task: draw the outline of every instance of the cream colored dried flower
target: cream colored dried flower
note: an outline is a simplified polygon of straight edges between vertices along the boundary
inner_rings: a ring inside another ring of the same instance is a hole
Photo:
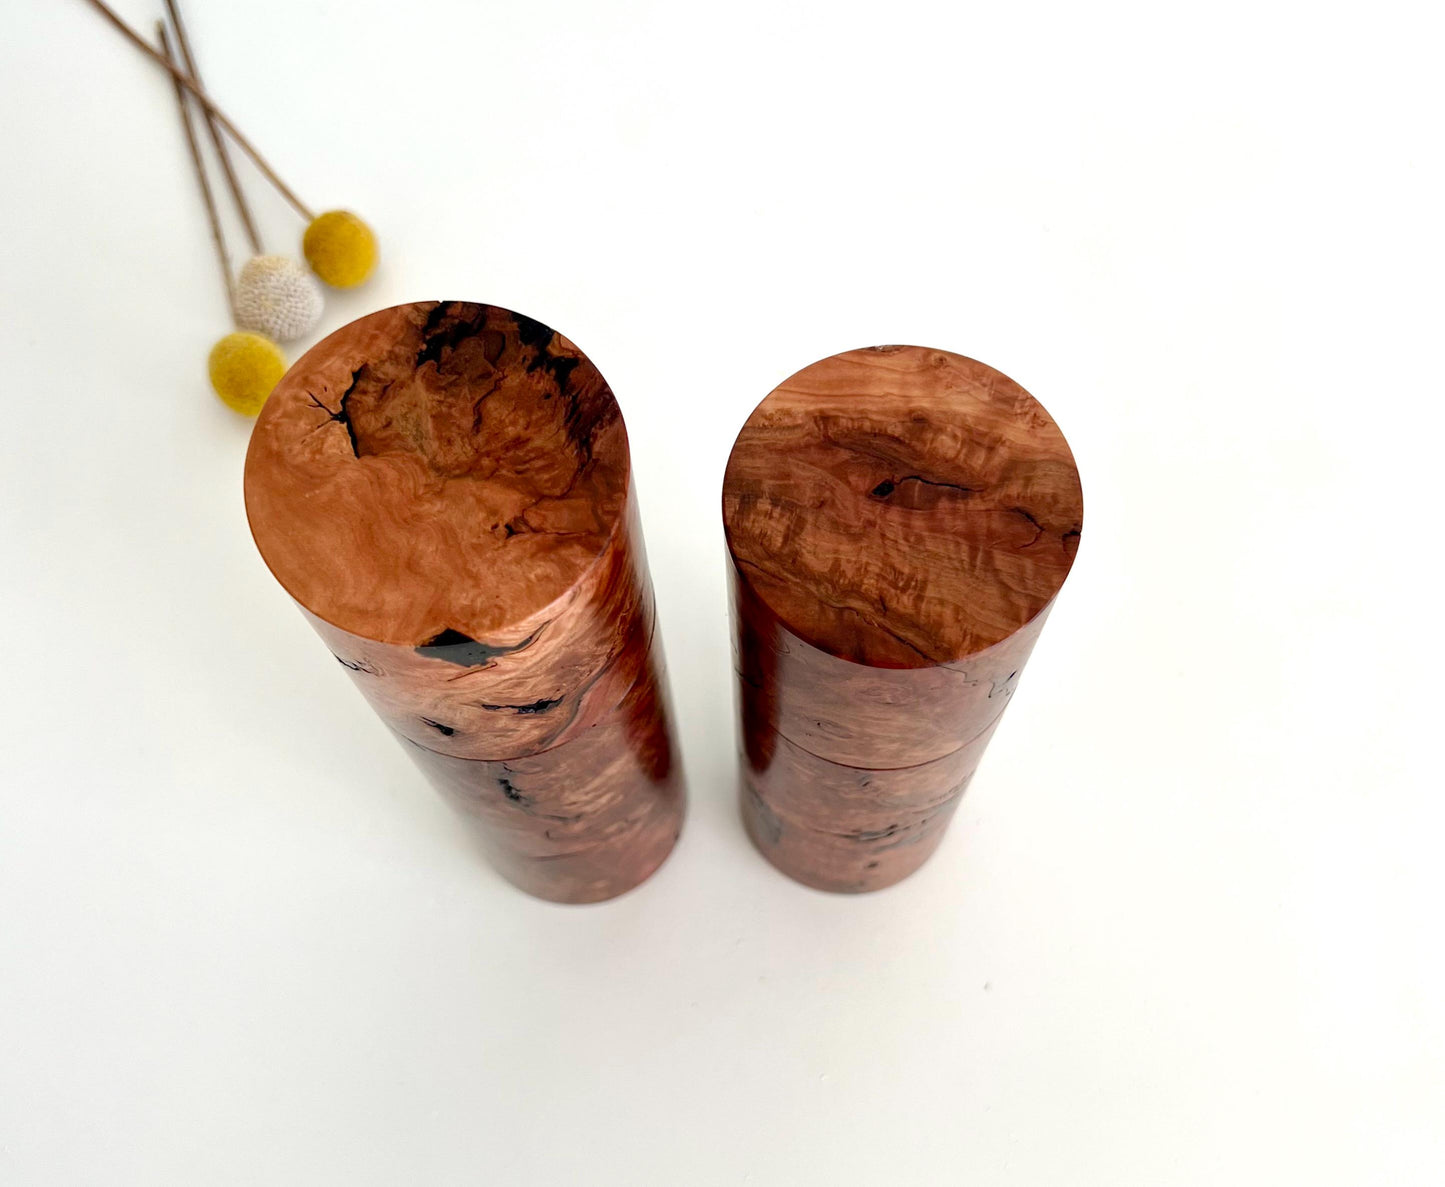
[[[240,328],[262,334],[276,341],[288,341],[308,335],[318,324],[324,305],[322,291],[314,276],[298,262],[286,256],[271,254],[253,257],[242,267],[236,286],[236,318]]]

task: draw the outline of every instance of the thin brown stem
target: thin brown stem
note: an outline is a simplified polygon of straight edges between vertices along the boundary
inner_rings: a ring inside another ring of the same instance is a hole
[[[309,222],[316,216],[280,178],[265,159],[204,91],[180,66],[168,59],[148,43],[101,0],[88,0],[92,5],[134,45],[168,71],[178,84],[190,92],[206,111],[210,112],[217,122],[300,215]]]
[[[247,201],[234,170],[228,147],[213,113],[203,105],[202,109],[205,125],[240,219],[254,254],[262,254],[264,249]],[[201,76],[190,45],[190,40],[179,9],[178,0],[165,0],[182,63],[197,86],[202,84]]]
[[[190,116],[186,90],[177,81],[174,86],[181,122],[203,199],[215,248],[225,284],[228,303],[234,322],[236,314],[234,286],[230,262],[218,213]],[[166,62],[174,61],[164,22],[157,21],[157,31]]]

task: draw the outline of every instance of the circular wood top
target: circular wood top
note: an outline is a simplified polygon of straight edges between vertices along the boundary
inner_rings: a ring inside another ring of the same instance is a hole
[[[884,346],[841,353],[804,368],[772,392],[751,414],[733,446],[723,484],[725,536],[740,575],[787,630],[831,655],[874,667],[921,668],[965,659],[1005,639],[1047,607],[1062,585],[1076,553],[1082,522],[1082,495],[1075,463],[1063,435],[1043,407],[1019,385],[989,366],[949,352],[910,346]]]
[[[278,580],[301,605],[328,623],[368,639],[411,647],[483,637],[527,618],[571,589],[604,552],[624,521],[630,463],[625,429],[613,395],[597,369],[570,341],[534,320],[498,307],[460,302],[425,302],[383,310],[347,325],[309,350],[281,380],[257,420],[245,465],[245,504],[256,544]]]

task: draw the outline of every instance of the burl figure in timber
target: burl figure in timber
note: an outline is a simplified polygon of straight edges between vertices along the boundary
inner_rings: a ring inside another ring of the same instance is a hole
[[[613,897],[646,879],[668,855],[682,826],[684,795],[670,728],[666,684],[632,481],[626,429],[612,392],[591,361],[567,339],[533,319],[495,306],[430,301],[388,309],[355,321],[319,343],[286,374],[257,420],[245,466],[246,509],[261,555],[356,684],[436,787],[474,823],[495,866],[518,887],[546,899],[579,903]]]

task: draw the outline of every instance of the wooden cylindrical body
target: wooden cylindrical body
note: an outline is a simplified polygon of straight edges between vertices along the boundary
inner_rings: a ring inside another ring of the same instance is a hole
[[[496,306],[428,302],[382,310],[340,329],[301,358],[276,388],[257,421],[246,463],[246,508],[261,555],[374,709],[433,784],[479,826],[494,865],[516,885],[539,897],[576,903],[613,897],[645,879],[670,852],[683,820],[683,792],[673,747],[652,595],[632,484],[625,427],[610,388],[581,350],[543,324]]]
[[[916,869],[933,852],[1004,710],[1075,555],[1082,524],[1082,496],[1074,460],[1060,431],[1038,402],[1000,372],[963,356],[916,347],[881,347],[838,354],[802,370],[769,395],[751,414],[732,450],[723,488],[723,517],[729,551],[741,745],[742,810],[747,830],[763,853],[784,872],[814,887],[861,892],[889,885]]]

